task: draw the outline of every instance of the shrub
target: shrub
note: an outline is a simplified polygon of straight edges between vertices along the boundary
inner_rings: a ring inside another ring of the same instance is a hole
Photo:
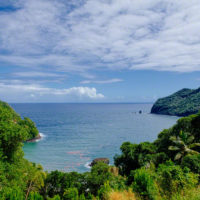
[[[125,190],[123,191],[111,191],[109,194],[108,200],[136,200],[134,193],[130,190]]]
[[[4,195],[1,197],[1,200],[23,200],[25,199],[22,191],[20,188],[7,188]]]
[[[99,191],[98,189],[98,196],[100,200],[107,200],[108,199],[108,195],[111,190],[111,188],[109,184],[109,182],[105,182],[107,183],[104,183],[104,185],[100,187]]]
[[[106,182],[111,180],[113,176],[111,173],[108,165],[102,162],[99,162],[92,167],[91,172],[91,173],[86,174],[88,175],[87,178],[86,178],[89,190],[93,195],[97,195],[97,193],[100,187],[103,186]]]
[[[200,174],[200,156],[199,154],[197,155],[189,155],[183,158],[183,160],[181,164],[182,168],[187,167],[194,173],[199,174]]]
[[[120,174],[123,175],[129,176],[131,170],[134,170],[144,166],[148,166],[151,161],[152,157],[152,155],[156,153],[156,146],[153,144],[149,142],[145,142],[138,144],[133,144],[129,142],[126,142],[121,145],[120,149],[122,153],[121,155],[115,155],[114,160],[115,164],[119,169]]]
[[[79,196],[78,197],[78,192],[77,188],[69,188],[67,189],[66,189],[63,196],[63,200],[78,200]]]
[[[191,188],[195,186],[197,184],[198,180],[198,176],[190,172],[191,171],[187,168],[182,169],[179,165],[175,165],[173,162],[169,161],[167,163],[159,165],[159,167],[157,171],[157,180],[159,184],[161,190],[161,194],[169,197],[174,193],[178,192],[184,189],[185,188]]]
[[[138,169],[132,172],[134,176],[134,182],[132,184],[133,191],[137,193],[141,196],[146,199],[152,200],[156,199],[157,192],[157,188],[156,184],[154,180],[154,178],[151,171],[144,168],[140,168],[142,169]]]
[[[43,197],[39,194],[35,192],[31,192],[29,196],[28,200],[43,200]]]
[[[81,194],[79,198],[79,200],[86,200],[85,195],[83,194]]]
[[[52,198],[47,199],[49,200],[61,200],[60,196],[59,195],[56,195]]]
[[[21,125],[25,128],[28,133],[28,138],[26,139],[31,139],[36,137],[37,135],[38,137],[39,132],[35,125],[35,123],[30,119],[26,117],[25,116],[24,120],[22,120],[18,123]]]

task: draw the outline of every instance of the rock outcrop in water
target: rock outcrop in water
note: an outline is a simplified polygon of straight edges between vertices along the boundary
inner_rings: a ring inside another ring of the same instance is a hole
[[[106,164],[109,164],[109,159],[107,158],[97,158],[95,159],[91,162],[90,166],[93,166],[99,162],[102,162]]]
[[[153,106],[151,110],[151,113],[157,114],[161,114],[179,116],[188,116],[188,115],[197,113],[200,109],[200,88],[196,89],[187,89],[185,88],[167,97],[158,99]]]

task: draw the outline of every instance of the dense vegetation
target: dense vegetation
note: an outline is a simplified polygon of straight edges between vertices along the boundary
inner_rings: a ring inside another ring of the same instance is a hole
[[[159,99],[156,101],[152,108],[151,113],[160,114],[172,115],[181,116],[188,116],[188,115],[197,113],[200,109],[200,88],[199,88],[195,90],[191,89],[183,89],[167,97]]]
[[[27,138],[30,131],[28,120],[23,121],[7,104],[0,105],[0,199],[3,200],[96,200],[166,200],[200,200],[199,178],[200,168],[200,113],[179,119],[177,123],[172,128],[164,130],[159,134],[157,140],[152,143],[148,142],[143,142],[139,144],[133,144],[129,142],[123,143],[121,147],[121,154],[114,156],[115,166],[110,166],[101,162],[96,163],[92,168],[90,172],[82,173],[73,172],[67,173],[58,171],[44,172],[41,166],[30,162],[23,158],[22,144]]]

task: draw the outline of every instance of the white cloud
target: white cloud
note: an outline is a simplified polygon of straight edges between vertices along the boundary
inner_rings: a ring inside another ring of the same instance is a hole
[[[88,84],[92,83],[101,84],[108,84],[113,83],[120,82],[124,81],[122,79],[114,78],[115,79],[103,80],[85,80],[80,83],[83,84]]]
[[[29,72],[17,72],[12,74],[13,76],[24,77],[64,77],[64,75],[62,74],[51,73],[45,72],[27,71]]]
[[[34,96],[34,98],[39,97],[38,100],[50,98],[50,102],[56,100],[60,98],[65,98],[66,101],[73,100],[94,100],[103,99],[104,95],[100,93],[97,93],[97,92],[96,88],[82,87],[75,87],[60,89],[44,87],[39,85],[29,84],[30,85],[14,84],[10,84],[0,83],[0,93],[3,94],[3,98],[8,101],[10,100],[11,98],[13,102],[13,94],[17,100],[19,96],[19,98],[24,95],[24,99],[30,101]],[[28,98],[31,97],[31,99]]]
[[[128,69],[133,70],[148,69],[166,71],[176,71],[181,72],[200,71],[200,36],[198,31],[200,28],[200,7],[199,0],[147,0],[117,0],[103,1],[99,0],[75,1],[71,0],[67,1],[35,0],[18,0],[15,4],[17,10],[13,12],[0,12],[0,61],[3,63],[26,67],[36,68],[40,70],[47,68],[57,71],[84,73],[95,69],[118,70]]]

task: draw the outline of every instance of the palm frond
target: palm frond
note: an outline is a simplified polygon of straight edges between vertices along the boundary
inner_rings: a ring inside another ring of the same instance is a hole
[[[178,152],[180,153],[177,153],[174,159],[177,160],[178,160],[182,157],[182,153]]]
[[[187,143],[192,143],[194,139],[194,135],[193,137],[192,135],[187,138]]]
[[[180,148],[176,146],[169,146],[168,149],[173,151],[177,151],[181,149]]]
[[[190,148],[200,147],[200,143],[193,143],[187,146]]]

